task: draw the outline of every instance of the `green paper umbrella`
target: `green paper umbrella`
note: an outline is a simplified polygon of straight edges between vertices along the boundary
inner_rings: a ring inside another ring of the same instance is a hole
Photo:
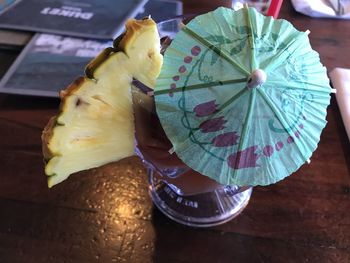
[[[164,130],[173,145],[173,149],[182,161],[193,169],[223,184],[250,185],[266,185],[277,182],[295,171],[310,158],[319,141],[320,134],[326,123],[326,109],[329,104],[331,90],[325,68],[321,65],[318,54],[311,48],[308,38],[308,33],[298,31],[287,21],[265,17],[252,8],[245,7],[237,12],[223,7],[195,18],[178,33],[164,55],[164,64],[154,92],[157,112]]]

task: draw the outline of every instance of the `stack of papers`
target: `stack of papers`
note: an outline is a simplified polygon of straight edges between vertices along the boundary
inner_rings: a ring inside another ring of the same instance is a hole
[[[24,0],[15,2],[7,11],[0,15],[0,28],[23,30],[29,31],[51,33],[73,36],[100,39],[110,39],[115,37],[122,32],[124,24],[128,18],[136,16],[147,1],[148,0],[116,1],[102,0],[98,1],[92,0],[72,0],[68,1],[64,0]]]
[[[112,46],[112,39],[124,31],[125,20],[131,17],[142,18],[150,15],[156,22],[182,15],[182,3],[178,1],[151,0],[143,7],[144,0],[120,1],[96,1],[90,0],[82,2],[78,1],[50,0],[22,0],[0,16],[0,27],[23,29],[39,32],[53,32],[61,34],[36,33],[26,46],[13,64],[0,81],[0,92],[6,93],[41,96],[58,97],[59,91],[65,88],[77,77],[83,75],[85,66],[106,47]],[[79,13],[69,13],[66,3],[79,9]],[[30,8],[42,14],[28,19]],[[27,9],[25,16],[14,15],[14,11],[23,12]],[[46,16],[51,16],[52,21],[48,23],[44,22]],[[80,24],[76,21],[85,20]],[[112,22],[116,17],[120,18]],[[104,12],[110,14],[105,16]]]

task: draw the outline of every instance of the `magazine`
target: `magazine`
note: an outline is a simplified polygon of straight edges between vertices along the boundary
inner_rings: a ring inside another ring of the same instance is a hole
[[[117,1],[103,0],[96,1],[92,0],[22,0],[17,1],[4,12],[0,14],[0,28],[40,32],[98,39],[111,39],[120,34],[123,30],[126,20],[137,15],[148,0],[121,0]]]
[[[112,46],[112,41],[106,41],[90,40],[47,34],[38,33],[32,39],[12,65],[0,82],[0,92],[27,95],[36,95],[52,97],[58,97],[59,91],[65,88],[77,77],[84,74],[84,69],[87,64],[106,47]]]
[[[112,41],[84,39],[58,35],[37,33],[26,46],[10,68],[3,77],[0,82],[0,92],[4,93],[30,95],[40,96],[59,97],[59,91],[67,87],[73,80],[79,76],[84,75],[84,69],[88,63],[104,49],[112,45]],[[156,21],[162,21],[182,14],[182,2],[176,1],[150,0],[142,11],[137,16],[139,19],[149,15]]]

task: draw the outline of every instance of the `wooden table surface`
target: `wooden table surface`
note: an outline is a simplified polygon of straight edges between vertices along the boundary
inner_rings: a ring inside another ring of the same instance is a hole
[[[51,99],[0,94],[0,262],[36,262],[178,262],[182,263],[197,262],[350,262],[350,148],[334,96],[328,109],[328,123],[322,134],[318,148],[312,157],[311,165],[305,165],[292,175],[277,184],[265,187],[255,187],[250,203],[239,217],[221,226],[204,229],[189,228],[173,222],[164,216],[153,206],[147,193],[146,172],[138,158],[134,157],[96,169],[75,174],[66,181],[49,190],[46,185],[41,150],[41,132],[50,117],[57,112],[59,100]],[[280,17],[290,20],[300,30],[309,29],[312,46],[320,53],[322,63],[330,70],[335,67],[350,67],[350,22],[330,19],[313,19],[297,13],[293,10],[289,1],[285,1]],[[4,73],[19,51],[0,51],[0,74]],[[205,1],[200,4],[185,3],[186,13],[206,9]]]

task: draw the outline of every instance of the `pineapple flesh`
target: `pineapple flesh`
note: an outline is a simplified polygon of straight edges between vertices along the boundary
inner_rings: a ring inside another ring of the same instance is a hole
[[[60,93],[61,101],[59,113],[49,121],[43,132],[42,137],[43,152],[45,160],[45,172],[48,177],[48,186],[51,187],[65,180],[70,174],[116,161],[134,154],[134,135],[135,131],[131,92],[131,84],[134,77],[149,87],[153,87],[162,65],[162,57],[160,53],[160,42],[155,22],[151,18],[141,20],[129,20],[126,24],[126,32],[114,43],[114,47],[107,48],[86,67],[86,76],[78,78],[66,89]]]

